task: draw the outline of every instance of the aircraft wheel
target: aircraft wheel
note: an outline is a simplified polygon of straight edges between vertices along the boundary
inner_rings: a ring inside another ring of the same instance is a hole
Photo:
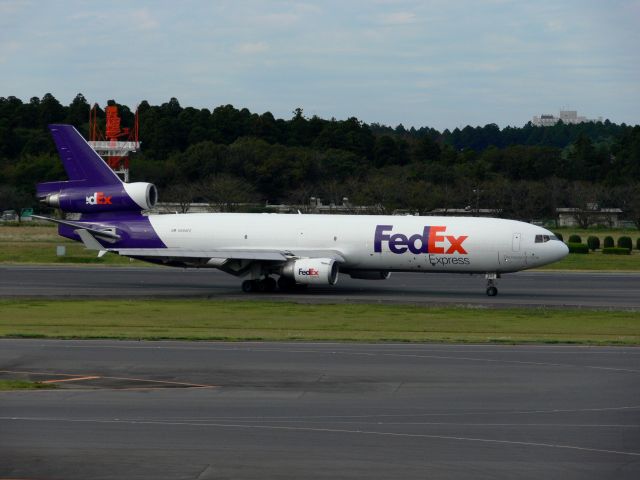
[[[265,292],[273,292],[276,290],[277,284],[276,280],[274,278],[270,277],[266,277],[263,281],[264,289]]]
[[[279,289],[286,292],[291,291],[295,289],[296,285],[294,280],[287,277],[281,276],[280,276],[277,282]]]
[[[487,295],[492,297],[497,295],[498,291],[498,290],[495,286],[491,286],[487,288],[486,293]]]
[[[257,286],[255,281],[251,280],[245,280],[244,282],[243,280],[241,287],[243,292],[247,293],[251,293],[257,290]]]

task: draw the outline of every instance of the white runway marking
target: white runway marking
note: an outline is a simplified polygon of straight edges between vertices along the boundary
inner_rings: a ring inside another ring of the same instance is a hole
[[[577,446],[573,445],[532,442],[457,436],[410,433],[400,433],[363,430],[282,426],[254,425],[240,424],[206,423],[159,421],[122,420],[76,419],[52,418],[21,417],[0,417],[0,420],[11,421],[31,421],[112,424],[145,425],[203,427],[244,429],[252,429],[328,433],[334,433],[393,437],[402,438],[418,438],[488,443],[507,445],[516,445],[532,447],[566,449],[587,452],[640,457],[640,452],[620,451]]]
[[[461,360],[465,361],[510,364],[571,368],[582,368],[634,374],[640,373],[640,370],[592,365],[580,365],[565,363],[539,362],[475,357],[444,355],[427,355],[419,353],[400,353],[334,350],[295,349],[263,347],[230,347],[224,348],[188,347],[165,345],[143,346],[117,345],[113,346],[107,345],[59,345],[42,343],[42,347],[63,348],[86,348],[93,349],[97,348],[118,349],[164,349],[187,350],[264,352],[333,355],[366,356],[373,357],[378,356],[452,360]],[[495,353],[504,353],[502,350]]]

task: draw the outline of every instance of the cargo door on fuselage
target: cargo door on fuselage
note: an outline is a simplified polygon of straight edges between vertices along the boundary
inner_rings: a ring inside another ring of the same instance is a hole
[[[512,240],[512,252],[520,252],[521,240],[521,233],[513,233]]]
[[[526,253],[522,251],[522,235],[518,232],[514,232],[512,235],[512,240],[511,251],[506,251],[501,253],[499,260],[500,265],[507,268],[509,270],[515,270],[520,269],[526,266]]]

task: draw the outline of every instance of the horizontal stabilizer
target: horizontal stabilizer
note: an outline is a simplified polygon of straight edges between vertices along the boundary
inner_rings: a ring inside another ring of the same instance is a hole
[[[85,229],[79,229],[75,231],[80,237],[83,243],[87,249],[92,250],[99,250],[99,257],[102,257],[107,251],[104,246],[100,244],[96,238],[88,231]]]
[[[33,219],[34,218],[40,219],[52,222],[58,224],[65,225],[76,229],[85,230],[95,235],[113,240],[119,240],[121,237],[118,235],[109,231],[106,231],[92,228],[81,222],[76,222],[65,220],[56,219],[37,215],[32,215]]]

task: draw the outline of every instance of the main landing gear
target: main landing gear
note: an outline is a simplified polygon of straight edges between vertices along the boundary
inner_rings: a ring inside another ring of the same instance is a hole
[[[247,280],[243,281],[242,285],[242,289],[244,293],[261,292],[272,292],[276,290],[276,280],[268,276],[263,279],[259,280]]]
[[[491,297],[495,296],[498,294],[498,290],[496,286],[496,280],[501,276],[497,273],[487,273],[486,276],[487,281],[487,285],[486,294]]]
[[[241,287],[243,292],[248,293],[270,293],[275,291],[278,289],[283,292],[298,292],[306,289],[307,285],[298,284],[291,278],[280,276],[277,282],[274,278],[267,276],[263,279],[247,280],[243,281]]]

